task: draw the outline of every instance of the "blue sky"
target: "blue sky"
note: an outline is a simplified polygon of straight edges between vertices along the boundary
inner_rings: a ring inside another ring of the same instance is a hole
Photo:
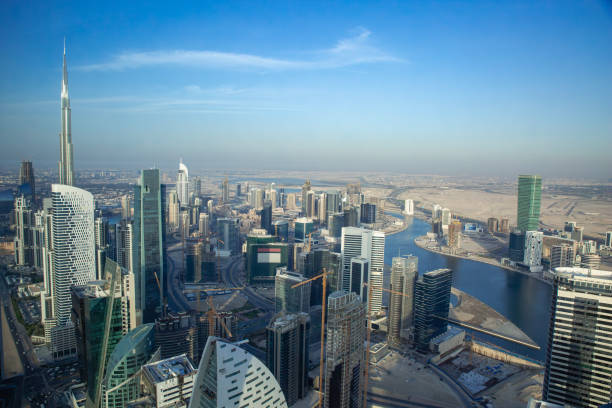
[[[503,175],[532,172],[550,175],[608,178],[612,173],[612,9],[609,2],[588,1],[512,2],[202,2],[104,2],[99,4],[31,2],[2,1],[0,29],[4,59],[0,77],[0,165],[13,166],[26,157],[40,167],[52,166],[59,154],[61,56],[64,35],[67,39],[75,168],[175,166],[181,156],[191,168],[398,171],[412,173]]]

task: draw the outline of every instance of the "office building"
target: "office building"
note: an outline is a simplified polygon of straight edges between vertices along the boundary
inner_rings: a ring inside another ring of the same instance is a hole
[[[15,204],[14,202],[15,231],[14,246],[15,250],[14,255],[16,265],[34,265],[33,231],[33,216],[29,201],[23,196],[15,198]]]
[[[539,225],[542,180],[540,176],[532,175],[519,175],[518,180],[518,185],[517,224],[517,228],[523,232],[530,231],[538,231]]]
[[[448,226],[451,224],[452,218],[451,210],[447,208],[443,208],[441,211],[440,221],[441,220],[442,221],[442,225],[444,226]]]
[[[224,204],[228,204],[229,202],[229,182],[227,177],[225,177],[222,184],[222,203]]]
[[[264,230],[253,230],[247,236],[246,259],[246,268],[247,274],[250,284],[262,284],[271,286],[274,285],[276,271],[278,267],[288,266],[288,244],[277,242],[274,236],[266,234]]]
[[[497,218],[491,217],[487,219],[488,232],[492,234],[493,234],[499,231],[499,221]]]
[[[500,225],[499,232],[503,233],[504,234],[509,234],[510,231],[509,226],[509,219],[507,218],[502,218],[500,221]]]
[[[376,223],[376,205],[371,203],[363,203],[361,205],[360,218],[360,222],[363,223],[368,224],[372,224]]]
[[[198,230],[199,234],[203,237],[207,237],[209,233],[209,215],[205,213],[200,213],[198,223]]]
[[[121,218],[126,220],[132,217],[132,213],[130,197],[128,194],[121,196]]]
[[[104,269],[104,265],[106,258],[108,247],[108,223],[106,219],[102,217],[100,213],[95,215],[94,220],[95,251],[96,259],[96,279],[101,279]]]
[[[309,345],[310,316],[306,313],[282,314],[272,319],[266,330],[267,338],[266,364],[278,382],[286,399],[287,404],[291,406],[306,396],[308,383]]]
[[[543,388],[543,399],[549,402],[582,407],[599,407],[610,402],[612,390],[612,377],[610,373],[610,357],[612,353],[609,331],[612,324],[612,272],[577,268],[556,268],[554,275],[554,280],[545,373]]]
[[[133,251],[133,268],[136,284],[137,323],[153,323],[162,311],[163,298],[165,290],[164,251],[165,228],[164,224],[165,214],[164,202],[165,198],[164,189],[160,182],[159,169],[142,170],[138,185],[134,186],[134,203],[133,240],[132,247]]]
[[[336,291],[329,295],[327,308],[328,312],[326,331],[327,333],[324,382],[324,407],[329,408],[338,408],[361,407],[363,398],[363,382],[365,329],[366,309],[359,296],[352,292]]]
[[[191,401],[189,405],[190,408],[207,408],[236,406],[241,407],[250,406],[254,407],[287,408],[288,406],[281,388],[271,372],[266,365],[252,354],[240,347],[240,343],[232,343],[213,336],[208,338],[198,369]]]
[[[432,212],[431,214],[432,220],[437,220],[441,219],[442,209],[442,207],[441,206],[437,204],[433,204],[432,208]]]
[[[191,314],[184,312],[170,313],[155,320],[155,344],[160,350],[160,357],[164,359],[183,354],[187,356],[194,361],[197,354],[197,335],[195,321]]]
[[[516,230],[511,232],[509,238],[509,255],[510,259],[514,262],[521,263],[524,261],[525,243],[525,232]]]
[[[171,408],[187,407],[187,404],[191,397],[194,383],[197,372],[188,357],[184,354],[180,354],[147,364],[142,367],[142,384],[146,394],[153,396],[154,404],[155,408]]]
[[[294,223],[295,227],[295,232],[294,236],[296,242],[307,242],[310,234],[312,233],[314,228],[312,220],[304,217],[296,219]]]
[[[115,347],[108,361],[104,378],[101,384],[102,394],[101,402],[103,408],[113,408],[126,407],[129,402],[138,398],[142,395],[141,386],[141,369],[143,365],[159,360],[159,351],[155,348],[154,333],[154,323],[149,323],[137,327],[124,336]]]
[[[213,336],[233,341],[239,339],[238,324],[237,316],[230,312],[217,312],[217,314],[213,315],[211,321],[206,314],[199,315],[196,320],[197,342],[197,353],[195,361],[199,361],[207,343],[207,339],[211,336]],[[226,327],[230,332],[226,331]]]
[[[543,233],[536,231],[527,231],[525,234],[525,243],[523,264],[531,268],[541,266],[542,253]]]
[[[73,165],[73,150],[71,134],[71,115],[70,100],[68,92],[68,79],[66,59],[66,49],[64,43],[63,66],[63,74],[61,90],[61,121],[60,144],[60,159],[58,164],[59,176],[59,184],[72,186],[74,184]]]
[[[178,230],[180,223],[180,205],[178,195],[176,192],[172,191],[168,195],[168,226],[170,231],[174,231]]]
[[[94,215],[94,203],[93,196],[87,191],[67,185],[55,184],[52,187],[52,223],[53,251],[49,254],[51,261],[51,270],[45,274],[45,286],[51,294],[51,298],[44,300],[50,302],[44,306],[47,310],[44,314],[46,318],[45,324],[51,332],[51,348],[54,359],[59,359],[76,354],[76,340],[74,336],[74,327],[71,320],[71,310],[72,302],[70,288],[75,285],[83,285],[95,279],[96,274],[95,259]],[[54,309],[50,314],[50,308]]]
[[[116,242],[115,247],[116,250],[115,259],[118,264],[129,271],[133,271],[133,257],[132,238],[133,236],[132,223],[123,218],[119,223],[115,225],[115,238]]]
[[[551,247],[550,262],[550,269],[553,270],[559,267],[573,267],[575,262],[575,254],[574,247],[569,245],[554,245]]]
[[[461,239],[462,223],[457,220],[453,220],[448,227],[448,231],[447,242],[448,246],[452,249],[457,249],[461,247]]]
[[[409,338],[412,331],[414,316],[414,291],[415,285],[418,275],[418,258],[415,256],[406,256],[392,258],[392,265],[390,283],[390,290],[394,292],[390,293],[389,304],[388,327],[388,339],[390,344],[394,345],[398,345],[402,338]]]
[[[221,248],[228,251],[231,251],[232,254],[236,254],[240,253],[239,219],[235,218],[219,218],[217,221],[217,231],[221,241]]]
[[[341,248],[343,268],[342,277],[342,288],[346,290],[351,290],[351,258],[363,258],[367,260],[369,264],[369,272],[368,281],[372,286],[370,303],[371,313],[376,314],[380,313],[382,308],[382,295],[384,264],[384,256],[385,236],[384,232],[352,227],[344,227],[342,231]]]
[[[110,282],[100,281],[94,281],[85,285],[80,285],[71,287],[72,297],[72,318],[75,328],[77,349],[81,379],[87,382],[87,399],[91,402],[96,401],[96,393],[100,393],[97,387],[103,374],[100,370],[101,354],[106,349],[104,365],[124,334],[122,312],[121,297],[111,297]],[[110,319],[107,326],[106,314],[110,312]],[[104,347],[105,331],[107,336],[106,347]]]
[[[337,191],[331,191],[327,193],[327,196],[326,203],[328,218],[329,214],[336,213],[340,211],[341,211],[341,196],[339,192]]]
[[[341,289],[342,279],[342,257],[340,253],[336,253],[324,248],[316,248],[308,252],[303,252],[297,255],[296,270],[308,279],[316,276],[320,274],[325,270],[327,274],[327,294]],[[322,304],[322,280],[320,279],[311,282],[311,299],[310,303],[311,307]]]
[[[368,259],[361,257],[355,257],[350,259],[350,291],[356,293],[364,303],[368,304],[368,291],[369,267],[369,263]],[[371,290],[375,290],[373,286]]]
[[[311,282],[307,283],[295,288],[291,287],[306,280],[303,275],[296,272],[288,271],[286,267],[280,267],[276,269],[275,284],[275,312],[288,314],[304,312],[302,313],[309,313],[310,308],[311,288]]]
[[[359,212],[358,208],[353,206],[350,206],[343,209],[344,217],[344,227],[359,227],[360,223],[360,219]]]
[[[276,220],[272,222],[270,234],[274,235],[279,242],[285,242],[285,243],[289,241],[289,225],[288,221],[283,219],[284,220]]]
[[[571,239],[579,243],[583,241],[583,232],[584,230],[582,226],[576,226],[572,232],[571,233]]]
[[[265,200],[263,208],[260,213],[260,227],[268,232],[268,234],[274,235],[274,233],[272,230],[272,204],[269,200]]]
[[[449,269],[438,269],[436,270],[427,272],[416,280],[415,284],[414,305],[414,339],[416,347],[421,350],[428,350],[430,340],[435,337],[445,332],[447,328],[447,323],[438,317],[448,318],[452,280],[452,271]]]
[[[36,202],[36,197],[35,180],[33,167],[31,161],[22,161],[20,169],[19,182],[20,186],[29,186],[31,194],[31,198],[32,202]]]
[[[607,231],[606,233],[605,242],[605,246],[609,248],[612,248],[612,231]]]
[[[316,194],[313,190],[309,190],[306,195],[307,199],[306,204],[306,212],[305,216],[311,219],[315,218],[316,212]]]
[[[189,205],[189,180],[188,169],[181,159],[179,163],[179,169],[177,173],[176,192],[181,206],[185,207]]]
[[[414,201],[410,199],[406,199],[404,203],[404,214],[407,215],[414,215]]]
[[[333,213],[329,213],[328,218],[328,236],[336,238],[340,238],[342,233],[342,229],[344,226],[344,212],[337,212]]]
[[[303,186],[302,185],[301,198],[301,215],[305,217],[309,216],[308,215],[307,209],[308,203],[308,194],[311,190],[311,184],[310,180],[306,180]]]
[[[236,186],[236,197],[241,197],[242,193],[241,188],[241,184],[237,183]]]
[[[297,210],[296,196],[295,193],[289,193],[287,195],[285,208],[288,210]]]
[[[184,210],[180,212],[179,217],[179,234],[181,239],[184,240],[188,239],[190,235],[190,215],[188,211]]]

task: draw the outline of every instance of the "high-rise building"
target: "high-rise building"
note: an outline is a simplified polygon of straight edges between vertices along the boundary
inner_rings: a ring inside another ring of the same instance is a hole
[[[217,221],[217,229],[219,237],[223,241],[221,247],[225,250],[229,250],[232,254],[236,254],[240,252],[239,220],[236,218],[219,218]]]
[[[448,226],[448,246],[453,249],[461,248],[461,237],[462,223],[457,220],[453,220]]]
[[[527,231],[525,234],[525,243],[523,264],[529,267],[537,267],[541,266],[543,233],[536,231]]]
[[[280,220],[273,220],[271,227],[271,231],[270,233],[274,235],[278,241],[283,242],[289,242],[289,224],[287,220],[282,219]]]
[[[530,231],[538,231],[539,225],[542,181],[540,176],[532,175],[519,175],[518,180],[518,193],[517,216],[517,228],[523,232]]]
[[[369,264],[369,270],[368,283],[372,285],[371,292],[368,291],[372,296],[370,300],[371,313],[376,314],[380,313],[382,306],[382,295],[384,264],[384,256],[385,236],[384,232],[368,230],[362,228],[348,227],[344,227],[342,231],[341,249],[343,266],[342,281],[342,288],[346,290],[351,290],[351,258],[363,258],[367,260]]]
[[[348,207],[344,208],[343,213],[344,211],[344,227],[359,227],[360,223],[360,220],[358,208],[353,206]]]
[[[305,218],[297,218],[294,223],[295,227],[295,232],[294,236],[296,242],[307,242],[309,234],[313,231],[314,227],[313,228],[313,223],[311,219]]]
[[[571,239],[579,243],[583,241],[583,227],[581,226],[576,226],[572,232],[571,233]]]
[[[328,310],[326,351],[324,385],[324,404],[326,408],[338,407],[345,408],[362,406],[363,392],[364,349],[365,335],[365,320],[366,316],[365,306],[359,297],[354,292],[335,291],[328,297]]]
[[[410,199],[406,199],[404,205],[404,214],[407,215],[414,215],[414,201]]]
[[[104,266],[107,256],[107,252],[109,248],[108,243],[108,221],[99,214],[97,214],[94,218],[95,253],[96,257],[96,279],[100,279],[104,271]]]
[[[52,271],[46,277],[49,281],[44,284],[50,287],[52,295],[53,318],[45,323],[53,326],[51,330],[51,348],[54,358],[58,359],[70,356],[76,353],[76,340],[74,334],[74,327],[71,320],[71,310],[72,302],[70,288],[75,285],[82,285],[96,278],[95,254],[94,215],[94,202],[92,194],[84,190],[67,185],[52,184],[52,234],[53,238]]]
[[[197,353],[195,361],[200,361],[202,354],[207,343],[207,339],[211,336],[222,338],[233,341],[239,339],[238,326],[238,320],[236,315],[230,312],[219,312],[212,317],[212,322],[206,314],[201,314],[196,318],[197,346]],[[226,327],[230,330],[232,336],[227,332]]]
[[[342,233],[342,229],[345,225],[344,224],[344,212],[337,212],[335,213],[329,213],[328,218],[328,236],[336,238],[340,238]]]
[[[101,380],[100,364],[103,363],[100,358],[104,348],[103,344],[106,336],[106,346],[105,363],[124,334],[122,313],[121,298],[112,296],[109,288],[105,281],[94,281],[84,285],[80,285],[71,287],[72,297],[72,319],[75,327],[77,348],[81,378],[87,382],[87,400],[93,403],[99,390],[97,387]],[[110,313],[109,325],[107,326],[107,313]]]
[[[612,231],[608,231],[606,232],[605,245],[606,247],[611,248],[612,246]]]
[[[115,257],[117,264],[131,272],[133,272],[133,250],[132,246],[133,238],[133,234],[132,223],[123,218],[119,223],[115,225],[116,253]]]
[[[340,253],[333,252],[326,248],[316,248],[308,252],[303,252],[297,255],[296,269],[299,273],[303,274],[306,279],[311,278],[320,274],[325,270],[327,274],[327,294],[341,289],[342,279],[342,257]],[[311,307],[322,304],[322,282],[320,279],[311,282],[311,299],[310,303]]]
[[[179,231],[181,239],[184,240],[188,239],[190,234],[190,215],[188,211],[184,210],[180,212],[179,217]]]
[[[208,338],[198,369],[189,408],[207,408],[236,406],[240,407],[245,406],[277,408],[287,408],[288,406],[281,388],[271,372],[266,365],[252,354],[240,347],[240,343],[232,343],[214,336]]]
[[[508,234],[510,230],[509,227],[509,219],[507,218],[502,218],[500,222],[500,232],[504,234]]]
[[[276,269],[275,284],[275,309],[276,313],[285,313],[289,314],[302,312],[309,313],[310,307],[311,287],[311,283],[307,283],[295,288],[291,287],[306,280],[302,274],[296,272],[288,271],[286,267],[280,267]]]
[[[23,196],[15,198],[14,208],[15,226],[15,237],[14,241],[15,249],[15,265],[34,265],[33,232],[33,216],[29,201]]]
[[[415,256],[408,256],[404,257],[393,257],[392,264],[390,284],[390,290],[393,291],[390,295],[389,303],[388,332],[389,343],[396,345],[400,343],[401,338],[408,338],[413,325],[414,315],[414,290],[415,284],[418,274],[418,258]]]
[[[222,200],[223,204],[228,204],[229,202],[229,182],[227,177],[225,177],[225,178],[222,185]]]
[[[142,395],[141,386],[141,368],[146,364],[160,360],[159,351],[155,348],[154,333],[154,323],[149,323],[137,327],[125,335],[115,347],[108,361],[104,378],[101,385],[102,390],[101,407],[106,408],[113,408],[126,407],[129,402],[138,398]]]
[[[612,273],[608,271],[591,270],[579,268],[556,268],[555,273],[548,341],[546,364],[543,388],[543,398],[549,402],[580,407],[599,407],[610,402],[612,391],[612,380],[609,357],[612,353],[612,346],[608,332],[612,324]]]
[[[314,191],[310,190],[306,192],[306,217],[311,218],[311,219],[315,217],[316,211],[316,195]]]
[[[362,301],[367,304],[368,300],[368,283],[370,268],[368,259],[361,257],[355,257],[350,259],[350,291],[359,295]]]
[[[200,213],[198,223],[198,231],[200,235],[200,236],[204,237],[208,236],[209,232],[209,215],[205,213]]]
[[[136,292],[137,320],[138,324],[145,323],[153,323],[162,311],[163,296],[165,292],[164,249],[165,228],[164,223],[164,189],[160,182],[159,169],[142,170],[138,186],[134,186],[134,192],[133,249],[133,269],[136,282]]]
[[[499,230],[499,221],[497,218],[491,217],[487,219],[488,232],[492,234],[498,232]]]
[[[525,241],[525,233],[519,230],[515,230],[510,233],[509,240],[509,256],[512,261],[522,263],[524,259]]]
[[[308,192],[311,191],[311,183],[309,179],[308,180],[307,179],[302,187],[301,196],[301,215],[307,217],[308,211],[307,213],[308,201]]]
[[[277,267],[288,266],[288,244],[277,242],[276,237],[268,234],[263,230],[257,229],[252,231],[247,235],[246,258],[246,268],[248,279],[251,284],[266,284],[270,286],[274,284]]]
[[[414,337],[415,343],[418,349],[423,350],[428,350],[430,340],[446,331],[447,323],[438,317],[448,318],[452,280],[452,271],[449,269],[438,269],[436,270],[427,272],[418,279],[415,284],[414,311],[414,324],[415,328]]]
[[[190,399],[192,394],[194,382],[197,371],[193,366],[188,357],[184,354],[169,357],[159,361],[147,364],[142,367],[142,384],[145,394],[152,396],[155,408],[176,408],[187,407],[187,403]]]
[[[121,215],[122,219],[130,219],[132,215],[130,197],[128,194],[121,196]]]
[[[447,208],[443,208],[441,211],[441,217],[440,217],[443,226],[448,226],[451,224],[452,218],[451,210]]]
[[[155,346],[160,348],[160,357],[164,359],[183,354],[194,360],[197,354],[197,335],[195,323],[193,316],[185,312],[170,313],[155,320]]]
[[[308,381],[309,347],[310,316],[306,313],[297,314],[281,314],[272,319],[266,330],[267,338],[266,364],[278,382],[286,399],[287,404],[291,406],[306,396]]]
[[[21,163],[19,180],[20,186],[28,185],[31,195],[32,202],[36,202],[35,180],[33,167],[31,161],[22,161]]]
[[[437,220],[441,219],[442,212],[442,208],[441,206],[437,204],[433,204],[432,209],[432,215],[431,213],[432,220]]]
[[[266,230],[269,234],[274,235],[274,231],[272,229],[272,203],[268,200],[266,200],[260,214],[260,224],[261,228]]]
[[[179,169],[177,174],[176,191],[181,206],[185,207],[189,205],[189,178],[188,169],[181,159],[179,163]]]
[[[180,222],[180,205],[178,195],[176,192],[172,191],[168,195],[168,226],[171,231],[175,231],[179,228]]]
[[[341,210],[341,197],[340,192],[336,191],[331,191],[327,193],[327,214],[336,213]]]
[[[297,208],[296,197],[295,193],[289,193],[287,196],[286,209],[289,210],[296,210]]]
[[[554,245],[551,247],[550,262],[550,269],[553,270],[559,267],[573,267],[575,262],[575,254],[574,247],[570,245],[564,244],[566,245]]]
[[[68,91],[68,79],[66,59],[66,48],[64,43],[63,66],[63,74],[61,90],[61,121],[60,144],[60,160],[58,164],[59,176],[59,184],[68,185],[73,185],[73,151],[71,133],[71,114],[70,101]]]
[[[372,224],[376,223],[376,205],[371,203],[362,203],[361,206],[360,222],[363,223],[368,224]]]

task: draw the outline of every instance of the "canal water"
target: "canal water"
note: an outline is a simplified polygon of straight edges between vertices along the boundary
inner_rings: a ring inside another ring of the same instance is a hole
[[[406,222],[410,223],[407,229],[399,233],[387,236],[385,243],[385,264],[391,265],[393,256],[413,254],[419,258],[419,274],[439,268],[448,268],[453,270],[453,286],[475,297],[485,303],[510,320],[540,346],[541,350],[535,350],[510,342],[484,335],[478,334],[478,338],[482,338],[509,350],[544,362],[550,312],[551,286],[529,276],[484,263],[450,257],[430,252],[418,247],[414,242],[414,238],[424,235],[431,230],[429,223],[413,217],[407,217]],[[390,275],[385,274],[385,287],[388,287]]]

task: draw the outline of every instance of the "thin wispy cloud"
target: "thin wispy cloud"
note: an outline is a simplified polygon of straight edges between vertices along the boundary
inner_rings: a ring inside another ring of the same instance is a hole
[[[102,63],[84,65],[76,68],[85,71],[102,71],[135,69],[143,67],[162,66],[177,66],[206,68],[276,70],[292,70],[329,69],[367,63],[388,62],[400,62],[400,59],[385,52],[372,44],[370,31],[360,27],[352,37],[341,39],[332,48],[311,52],[311,59],[297,59],[277,58],[244,53],[236,53],[208,50],[161,50],[134,52],[127,51],[119,54],[107,61]]]

